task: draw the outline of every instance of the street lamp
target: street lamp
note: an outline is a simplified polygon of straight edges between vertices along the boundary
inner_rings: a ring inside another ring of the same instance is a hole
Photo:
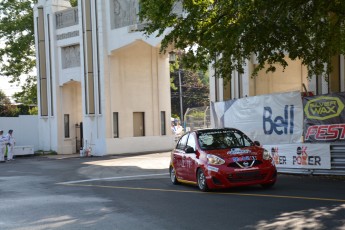
[[[183,119],[183,106],[182,91],[182,87],[181,74],[180,63],[178,66],[179,88],[179,92],[180,106],[180,121],[182,126],[184,126]],[[170,52],[169,53],[169,62],[171,63],[175,63],[176,61],[176,52],[172,51]],[[180,54],[179,52],[178,54]]]

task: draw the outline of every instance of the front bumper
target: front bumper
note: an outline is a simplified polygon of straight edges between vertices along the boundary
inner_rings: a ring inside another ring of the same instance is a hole
[[[223,168],[219,168],[216,171],[216,167],[212,167],[208,166],[206,170],[206,178],[208,187],[212,189],[221,188],[225,188],[241,186],[245,186],[259,184],[270,184],[275,182],[277,178],[277,171],[275,166],[271,165],[266,167],[259,167],[240,169],[234,169],[229,167]]]

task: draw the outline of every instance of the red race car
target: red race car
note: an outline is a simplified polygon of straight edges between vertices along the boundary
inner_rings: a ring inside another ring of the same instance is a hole
[[[169,169],[170,173],[170,177],[173,184],[185,183],[198,185],[199,189],[203,191],[207,191],[211,189],[216,189],[259,184],[266,188],[273,186],[277,178],[277,171],[273,160],[269,152],[260,146],[260,142],[254,142],[240,130],[232,128],[226,128],[222,129],[206,129],[189,132],[184,135],[180,138],[171,154],[171,160]]]

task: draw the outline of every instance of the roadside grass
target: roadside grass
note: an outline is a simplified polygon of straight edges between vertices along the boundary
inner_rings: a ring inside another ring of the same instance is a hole
[[[34,154],[36,156],[40,156],[53,155],[57,155],[57,152],[55,151],[49,151],[37,150],[39,151],[35,151]]]

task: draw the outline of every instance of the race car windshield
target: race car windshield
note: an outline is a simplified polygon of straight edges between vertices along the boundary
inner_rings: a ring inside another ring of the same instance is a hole
[[[237,148],[246,147],[254,145],[252,141],[243,133],[238,130],[211,130],[209,131],[199,132],[197,135],[199,144],[201,149],[205,150],[222,149]]]

